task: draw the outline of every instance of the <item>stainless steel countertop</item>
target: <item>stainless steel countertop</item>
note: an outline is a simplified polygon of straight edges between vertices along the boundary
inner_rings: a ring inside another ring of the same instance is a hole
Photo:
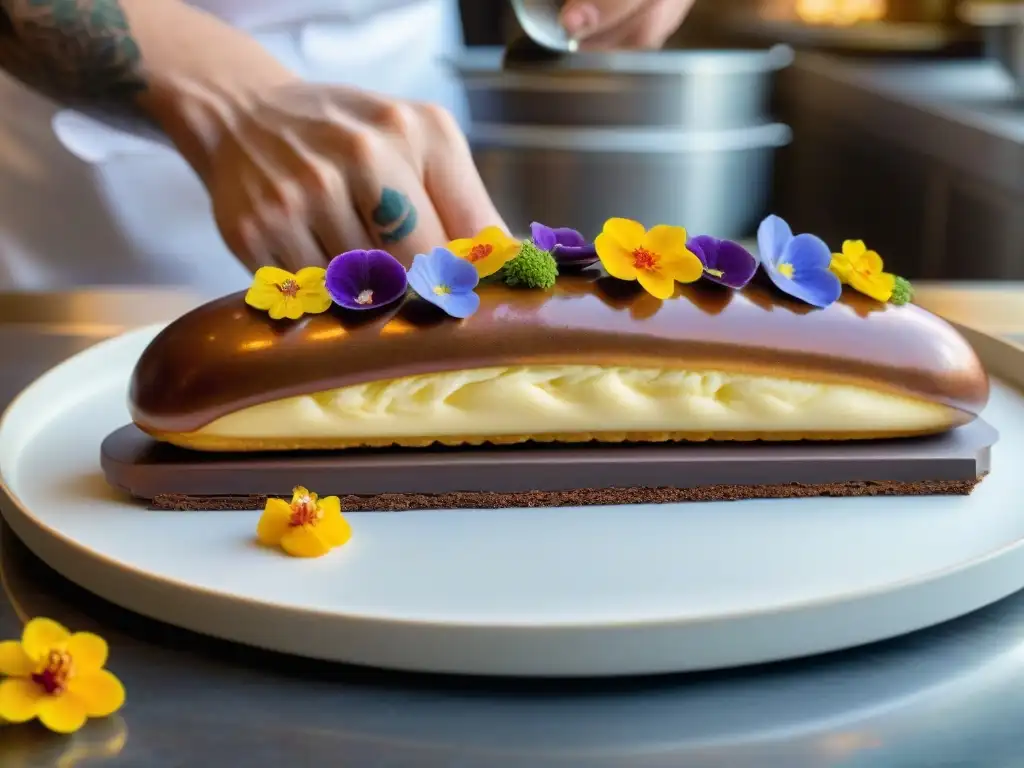
[[[110,666],[126,683],[129,703],[118,717],[92,723],[74,737],[64,739],[34,726],[0,726],[0,767],[111,765],[152,768],[351,766],[355,768],[460,768],[709,767],[896,766],[1001,768],[1020,765],[1024,699],[1024,592],[957,621],[893,641],[809,660],[715,674],[596,682],[503,682],[401,675],[288,658],[215,641],[133,615],[89,595],[49,570],[0,524],[0,638],[16,638],[24,618],[41,615],[102,634],[112,645]],[[59,360],[123,328],[170,318],[199,301],[188,295],[123,291],[47,297],[0,297],[0,399],[5,404],[23,386]],[[1005,335],[1024,336],[1024,284],[972,286],[920,285],[920,302]]]

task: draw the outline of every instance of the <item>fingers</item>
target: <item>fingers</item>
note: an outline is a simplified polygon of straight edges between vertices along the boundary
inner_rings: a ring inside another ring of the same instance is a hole
[[[637,14],[614,28],[586,39],[582,46],[584,50],[639,49],[660,49],[672,34],[677,30],[692,6],[693,2],[680,2],[680,0],[655,0]]]
[[[370,248],[375,246],[353,205],[346,189],[342,189],[331,197],[324,199],[310,218],[310,229],[320,248],[329,260],[342,253],[353,250]]]
[[[317,152],[294,130],[282,131],[282,143],[296,159],[294,174],[296,181],[305,192],[308,199],[306,221],[318,249],[326,261],[346,251],[368,248],[373,244],[354,206],[341,167],[328,156]]]
[[[420,107],[427,140],[424,168],[424,186],[433,203],[445,231],[446,241],[473,236],[488,226],[498,226],[507,232],[507,227],[492,201],[474,163],[468,142],[454,119],[446,112],[435,107]]]
[[[446,231],[430,196],[425,189],[422,176],[424,136],[421,127],[406,110],[393,113],[396,125],[371,127],[340,114],[336,119],[343,133],[339,133],[338,140],[343,149],[341,156],[351,202],[374,246],[386,250],[409,268],[415,256],[447,243]]]
[[[357,197],[356,208],[362,213],[364,224],[375,246],[387,251],[408,268],[417,254],[428,253],[432,248],[444,245],[447,241],[445,230],[434,207],[421,182],[411,171],[393,167],[380,175],[367,176],[361,188],[354,191]]]
[[[378,248],[388,251],[408,268],[416,255],[459,238],[471,236],[491,225],[505,227],[474,165],[469,146],[453,118],[436,107],[395,102],[350,90],[322,88],[294,93],[292,99],[264,110],[233,132],[215,156],[207,182],[221,231],[230,248],[251,270],[272,263],[291,271],[326,263],[341,252],[363,248]]]
[[[262,266],[275,266],[273,258],[262,237],[253,219],[236,219],[229,222],[223,222],[218,219],[218,226],[227,247],[244,266],[254,273]]]
[[[576,39],[583,40],[609,30],[640,11],[640,10],[652,0],[567,0],[561,11],[561,22],[566,31]]]
[[[306,266],[324,266],[325,259],[314,235],[298,222],[282,220],[276,213],[264,213],[260,215],[243,216],[232,227],[223,227],[222,232],[225,242],[234,255],[253,273],[262,266],[276,266],[294,272]]]
[[[308,204],[302,187],[281,167],[264,157],[258,164],[259,173],[247,175],[241,179],[241,185],[248,201],[251,214],[244,219],[250,253],[259,254],[261,259],[270,258],[276,265],[293,272],[307,266],[322,266],[326,260],[308,228]]]
[[[215,210],[224,209],[230,213],[216,216],[226,243],[240,261],[254,271],[261,266],[276,265],[293,272],[308,266],[324,265],[326,258],[308,227],[309,202],[302,185],[277,153],[267,150],[274,146],[264,135],[263,142],[246,135],[235,135],[230,145],[227,167],[231,172],[217,177],[211,189]]]
[[[459,238],[472,236],[489,225],[506,228],[499,212],[495,208],[474,163],[469,145],[459,125],[449,112],[435,105],[399,103],[378,98],[364,99],[353,105],[351,111],[364,121],[390,137],[396,154],[407,159],[409,165],[418,176],[445,232],[445,237],[435,245]]]
[[[608,2],[604,0],[569,0],[563,12],[563,22],[569,32],[582,41],[584,49],[639,48],[660,48],[679,27],[693,6],[695,0],[630,0],[626,2]],[[570,29],[570,24],[580,24],[579,32]]]
[[[329,258],[323,251],[304,217],[287,216],[276,210],[268,210],[257,216],[262,226],[262,236],[265,249],[270,253],[276,264],[292,272],[297,272],[304,267],[313,266],[326,267]]]

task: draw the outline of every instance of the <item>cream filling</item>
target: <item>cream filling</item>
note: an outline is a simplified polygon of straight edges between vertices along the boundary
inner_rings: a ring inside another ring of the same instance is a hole
[[[351,386],[264,403],[231,413],[198,430],[198,434],[228,438],[365,438],[571,434],[625,432],[890,433],[909,433],[946,428],[957,421],[958,412],[947,406],[857,386],[722,372],[588,366],[515,366],[412,376]]]

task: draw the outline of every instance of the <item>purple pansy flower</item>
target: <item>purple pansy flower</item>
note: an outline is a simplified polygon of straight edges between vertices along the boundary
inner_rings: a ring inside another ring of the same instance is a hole
[[[370,310],[392,303],[404,295],[407,289],[408,281],[406,271],[399,261],[388,253],[380,250],[354,250],[339,255],[332,259],[326,270],[325,286],[333,301],[343,308],[354,310]]]
[[[754,276],[759,264],[757,258],[737,243],[727,240],[722,240],[706,235],[691,238],[686,246],[703,262],[705,277],[713,282],[735,289],[740,289],[746,286]]]
[[[762,265],[773,283],[782,291],[815,307],[824,308],[838,300],[842,291],[840,280],[830,271],[831,251],[821,239],[813,235],[805,234],[794,236],[788,224],[778,216],[770,215],[762,222],[758,231],[758,243]]]
[[[532,241],[541,249],[551,253],[559,267],[581,269],[595,264],[598,260],[596,249],[593,243],[588,243],[582,234],[575,230],[568,228],[552,228],[534,221],[531,225]]]
[[[474,290],[479,282],[479,278],[476,268],[469,261],[459,258],[445,248],[434,248],[430,254],[422,254],[416,255],[408,275],[409,284],[420,297],[435,305],[451,316],[457,318],[465,318],[475,313],[479,307],[480,299]]]

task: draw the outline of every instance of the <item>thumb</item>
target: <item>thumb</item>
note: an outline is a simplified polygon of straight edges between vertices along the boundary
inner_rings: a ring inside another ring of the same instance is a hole
[[[560,18],[563,27],[573,38],[584,39],[606,31],[618,25],[641,10],[651,0],[567,0],[561,11]]]

